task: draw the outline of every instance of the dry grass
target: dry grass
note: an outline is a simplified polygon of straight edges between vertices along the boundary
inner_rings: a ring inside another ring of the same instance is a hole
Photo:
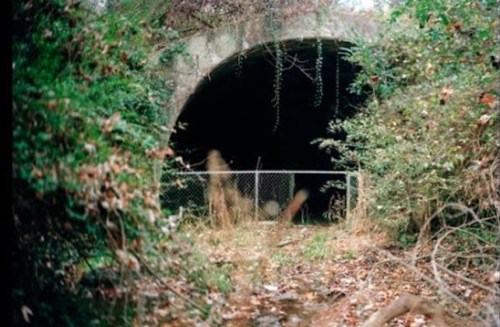
[[[291,202],[288,205],[279,217],[278,220],[279,225],[283,226],[292,222],[293,217],[297,214],[301,207],[307,199],[309,196],[308,192],[304,190],[299,190],[295,195]]]
[[[256,214],[255,209],[254,199],[249,198],[242,195],[237,186],[231,173],[220,173],[232,171],[230,167],[216,150],[212,150],[208,156],[207,165],[207,171],[211,172],[208,189],[209,220],[212,226],[216,226],[225,229],[255,221],[273,216],[270,212],[269,204],[275,204],[271,201],[265,205]],[[304,190],[300,190],[281,213],[277,212],[278,216],[277,220],[280,226],[284,226],[291,222],[293,218],[298,212],[308,197],[308,193]]]
[[[255,216],[253,206],[253,201],[243,196],[239,191],[233,180],[232,174],[217,173],[223,171],[230,171],[230,167],[223,159],[218,151],[212,150],[208,157],[207,166],[207,170],[211,172],[208,193],[209,215],[212,225],[224,228],[230,228],[245,221],[253,220]]]
[[[370,219],[368,212],[368,202],[370,186],[370,182],[369,177],[365,174],[358,172],[357,175],[357,199],[356,206],[350,211],[352,212],[347,212],[346,217],[347,226],[354,235],[370,234],[372,230],[376,227],[372,219]]]

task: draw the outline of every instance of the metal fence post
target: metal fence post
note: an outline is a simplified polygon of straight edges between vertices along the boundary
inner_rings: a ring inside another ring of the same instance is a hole
[[[292,199],[293,199],[295,184],[295,174],[293,173],[289,176],[291,176],[289,186],[289,191],[288,189],[289,195],[288,193],[289,201]]]
[[[255,219],[258,219],[259,203],[259,172],[257,169],[255,172],[255,182],[254,180],[255,186],[254,192],[255,200]]]
[[[351,173],[347,172],[345,176],[346,176],[346,218],[350,218],[349,217],[351,210],[351,183],[350,185],[351,177]]]

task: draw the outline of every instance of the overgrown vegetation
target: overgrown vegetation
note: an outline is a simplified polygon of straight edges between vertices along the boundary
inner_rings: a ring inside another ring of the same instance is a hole
[[[160,191],[159,178],[164,160],[175,156],[165,144],[168,118],[166,111],[171,94],[162,69],[168,69],[173,56],[185,52],[181,38],[202,29],[241,19],[243,11],[250,16],[270,10],[271,2],[242,1],[231,3],[216,1],[193,2],[185,1],[108,1],[105,8],[95,11],[90,2],[55,0],[24,0],[13,5],[13,143],[14,219],[12,263],[13,289],[13,324],[30,323],[40,325],[81,325],[89,321],[96,325],[127,325],[144,318],[129,281],[139,282],[144,278],[153,278],[157,286],[166,287],[189,307],[185,310],[190,319],[210,319],[210,307],[221,304],[209,298],[213,292],[227,293],[231,290],[230,267],[216,267],[192,250],[190,242],[169,233],[165,216],[179,208],[160,208],[158,199]],[[304,5],[296,1],[281,1],[275,5],[286,12],[304,10]],[[160,278],[176,281],[190,294],[184,296]],[[83,298],[82,289],[90,285],[95,287],[91,302]],[[157,63],[150,54],[165,48]],[[112,285],[112,295],[98,284]],[[100,303],[97,296],[105,297]]]
[[[364,222],[386,232],[392,242],[407,248],[416,244],[410,260],[400,262],[419,276],[433,276],[424,280],[437,290],[441,297],[458,305],[475,319],[455,318],[463,324],[493,326],[498,316],[498,292],[491,276],[492,272],[498,271],[500,211],[500,134],[500,60],[498,56],[500,51],[499,16],[500,5],[499,1],[409,0],[394,10],[376,42],[368,44],[359,41],[356,47],[349,49],[348,60],[361,66],[363,70],[352,85],[352,92],[361,92],[365,86],[372,90],[365,107],[354,119],[341,122],[332,121],[330,125],[332,132],[344,131],[347,136],[346,142],[329,141],[343,154],[340,163],[349,167],[358,167],[364,182],[362,206],[354,211]],[[478,292],[486,291],[483,301],[472,301],[458,291],[458,287],[465,287]],[[370,321],[365,326],[378,325]],[[474,274],[483,271],[484,276]]]
[[[446,203],[461,202],[483,217],[494,215],[499,210],[499,117],[500,81],[499,58],[500,46],[498,1],[409,1],[393,11],[378,40],[372,44],[360,43],[349,51],[349,61],[364,67],[352,86],[353,92],[361,92],[363,87],[369,86],[372,91],[371,97],[362,113],[356,119],[330,123],[332,131],[343,129],[348,135],[346,143],[337,142],[335,147],[343,153],[342,163],[351,167],[359,167],[369,176],[369,216],[390,230],[396,239],[401,234],[405,243],[410,239],[404,235],[430,227],[429,218]],[[447,209],[441,212],[438,219],[434,219],[431,228],[451,221],[455,212]]]
[[[177,321],[222,325],[221,314],[231,321],[239,311],[227,303],[227,295],[234,290],[233,277],[245,273],[237,263],[251,257],[247,252],[228,260],[207,257],[195,248],[188,229],[175,232],[166,216],[179,208],[159,208],[159,167],[175,155],[164,143],[169,117],[165,113],[171,95],[162,71],[174,56],[185,51],[180,38],[200,30],[243,19],[242,13],[269,15],[272,1],[188,1],[112,2],[112,10],[96,15],[79,2],[59,0],[24,0],[13,4],[13,199],[12,304],[14,325],[152,325]],[[500,77],[498,1],[433,0],[409,1],[392,13],[391,21],[377,42],[350,48],[349,60],[365,69],[352,86],[355,93],[368,86],[374,91],[364,111],[354,119],[330,124],[333,131],[343,130],[347,136],[347,143],[331,142],[343,153],[342,164],[361,168],[358,202],[368,203],[368,215],[407,247],[419,239],[413,231],[441,228],[432,257],[437,281],[443,271],[459,279],[485,277],[480,268],[492,269],[498,256],[499,196],[499,121]],[[321,302],[311,287],[295,295],[284,272],[296,271],[294,286],[302,281],[302,260],[317,264],[318,269],[304,269],[319,286],[328,281],[314,271],[331,273],[351,261],[350,272],[358,271],[359,264],[365,265],[365,273],[339,280],[344,284],[324,291],[324,297],[352,292],[376,260],[349,250],[331,252],[329,234],[319,232],[309,236],[303,247],[290,248],[303,238],[308,229],[296,230],[297,240],[271,243],[273,232],[257,233],[270,249],[278,246],[269,266],[263,253],[252,272],[252,284],[284,280],[283,285],[264,284],[264,292],[284,291],[281,300]],[[227,218],[218,225],[236,226],[246,206],[240,196],[219,188],[212,195]],[[262,292],[243,306],[247,320],[267,311],[275,315],[274,297]],[[307,1],[284,0],[275,2],[282,16],[309,10]],[[280,43],[276,38],[276,100],[278,110],[281,78]],[[429,264],[417,254],[410,266],[430,274]],[[316,73],[322,70],[322,43],[318,38]],[[153,62],[149,54],[165,47],[159,62]],[[225,208],[227,198],[237,203],[238,211]],[[319,78],[315,104],[325,91]],[[278,267],[277,276],[265,276],[274,265]],[[490,290],[481,284],[478,300]],[[323,262],[337,263],[331,270],[325,268]],[[223,254],[236,254],[222,248]]]
[[[139,261],[130,252],[143,253],[145,243],[151,251],[158,240],[156,222],[163,218],[158,202],[159,186],[154,176],[154,166],[173,154],[161,143],[165,138],[167,118],[164,113],[170,94],[160,70],[148,57],[155,30],[146,26],[137,11],[119,10],[98,16],[77,3],[63,1],[42,0],[14,2],[13,69],[13,148],[14,214],[13,289],[14,324],[29,320],[37,325],[81,324],[80,319],[88,320],[87,313],[78,314],[85,307],[77,297],[74,283],[83,272],[97,268],[94,263],[106,257],[137,270]]]

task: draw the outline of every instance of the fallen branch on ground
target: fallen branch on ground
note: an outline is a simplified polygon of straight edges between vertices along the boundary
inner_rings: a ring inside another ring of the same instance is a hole
[[[474,319],[462,317],[452,313],[433,301],[409,294],[403,294],[397,299],[371,316],[361,327],[382,327],[393,319],[407,313],[424,315],[431,320],[434,326],[439,327],[500,327],[500,316],[498,312],[500,308],[498,304],[500,300],[499,298],[498,287],[500,283],[500,271],[495,271],[488,280],[493,285],[490,287],[479,287],[476,282],[469,280],[451,271],[450,274],[462,280],[465,280],[473,285],[489,292],[491,296],[486,301],[488,312],[486,315],[486,320]],[[440,283],[425,275],[414,266],[399,260],[389,252],[383,251],[384,255],[400,263],[415,273],[421,278],[430,283],[440,286]],[[454,300],[467,306],[467,303],[460,299],[445,288],[444,293],[452,297]]]
[[[134,251],[131,251],[136,258],[138,259],[141,264],[143,268],[145,268],[148,272],[158,283],[166,288],[183,300],[190,304],[199,311],[204,314],[208,314],[207,310],[186,296],[172,286],[167,283],[154,272],[152,268],[148,265],[146,261],[142,259],[140,255]]]
[[[436,327],[462,327],[466,326],[471,327],[485,327],[481,322],[458,316],[448,311],[441,306],[429,300],[410,294],[402,294],[399,298],[377,312],[368,319],[361,327],[382,327],[394,318],[406,313],[421,314],[430,319]]]

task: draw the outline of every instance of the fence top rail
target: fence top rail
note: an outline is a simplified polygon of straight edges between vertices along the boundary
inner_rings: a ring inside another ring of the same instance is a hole
[[[317,170],[235,170],[233,171],[200,171],[178,172],[172,172],[173,174],[178,175],[196,175],[219,174],[321,174],[342,175],[357,174],[357,172],[349,171],[339,171]]]

